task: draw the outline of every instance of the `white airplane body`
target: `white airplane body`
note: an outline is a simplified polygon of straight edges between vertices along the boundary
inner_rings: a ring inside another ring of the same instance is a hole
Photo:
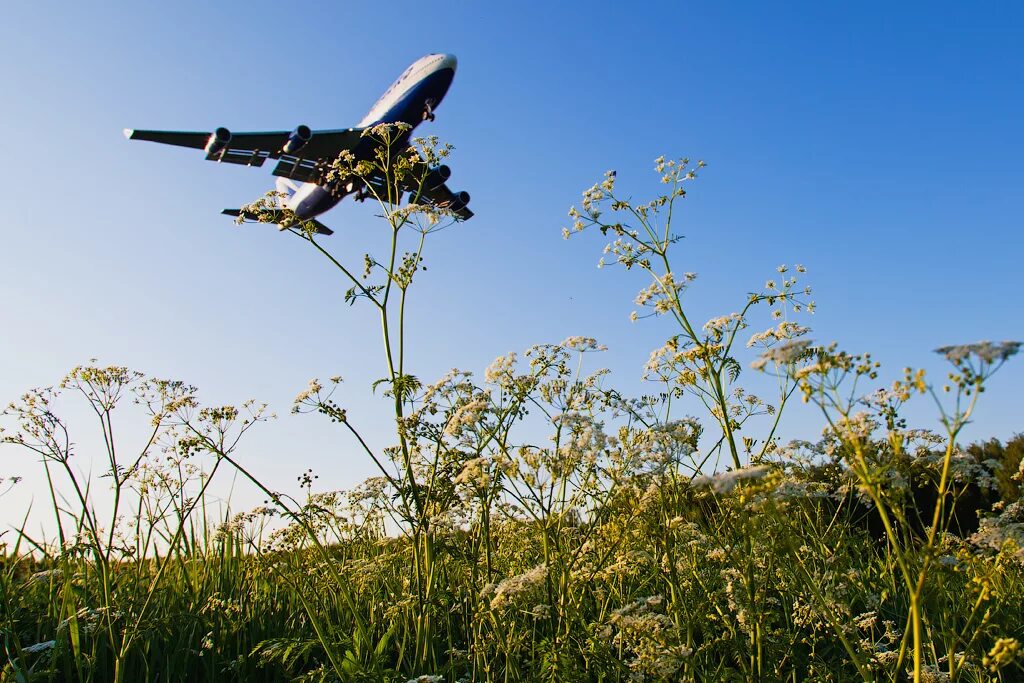
[[[341,152],[348,150],[358,159],[372,159],[379,143],[361,134],[365,129],[381,123],[406,123],[410,129],[392,152],[397,153],[407,146],[410,132],[424,120],[434,120],[434,110],[446,94],[454,77],[457,61],[453,54],[430,54],[416,61],[395,81],[354,128],[335,130],[313,131],[303,124],[290,131],[232,134],[226,127],[210,132],[153,131],[125,129],[125,137],[205,150],[207,160],[260,167],[268,159],[279,160],[272,174],[277,176],[276,189],[285,196],[280,206],[293,212],[302,221],[311,221],[323,235],[333,232],[315,218],[333,207],[347,194],[355,194],[357,199],[364,199],[366,186],[350,181],[342,185],[326,180],[326,171]],[[470,198],[467,192],[453,192],[444,184],[452,172],[446,165],[428,170],[427,181],[419,193],[418,202],[446,208],[463,221],[474,214],[467,208]],[[239,210],[227,209],[226,214],[247,217]]]

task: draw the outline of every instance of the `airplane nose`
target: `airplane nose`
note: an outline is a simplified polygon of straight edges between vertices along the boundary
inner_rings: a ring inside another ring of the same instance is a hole
[[[457,66],[457,59],[455,55],[451,54],[444,54],[438,68],[449,68],[454,71],[456,70]]]

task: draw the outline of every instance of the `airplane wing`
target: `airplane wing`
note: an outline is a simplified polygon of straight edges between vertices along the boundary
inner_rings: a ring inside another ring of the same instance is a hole
[[[223,209],[222,214],[238,218],[243,218],[245,221],[260,222],[260,216],[252,212],[245,211],[241,209]],[[312,224],[316,233],[330,236],[334,233],[332,230],[316,219],[306,219],[299,222]],[[263,217],[265,221],[267,217],[282,221],[288,216],[284,211],[268,212],[265,211]],[[284,230],[288,227],[298,227],[294,222],[294,213],[290,217],[293,222],[289,224],[283,223],[279,223],[279,230]]]
[[[342,150],[353,150],[360,144],[362,128],[316,131],[301,126],[294,131],[232,133],[226,129],[220,128],[212,132],[186,131],[161,131],[124,129],[125,136],[132,140],[141,140],[205,150],[207,160],[261,167],[268,158],[280,160],[273,174],[303,181],[313,180],[325,163],[330,163]],[[294,151],[286,151],[291,143]]]
[[[194,131],[164,131],[125,129],[127,139],[149,141],[206,151],[206,160],[261,167],[268,158],[278,160],[272,174],[303,182],[319,182],[324,172],[342,151],[349,150],[358,155],[357,149],[373,143],[362,137],[363,128],[313,131],[302,125],[291,131],[233,133],[222,127],[212,132]],[[424,162],[425,181],[421,187],[404,187],[406,191],[415,196],[418,191],[420,203],[446,208],[463,220],[471,218],[474,213],[468,209],[469,194],[463,191],[454,192],[445,185],[450,173],[445,166],[429,170]]]

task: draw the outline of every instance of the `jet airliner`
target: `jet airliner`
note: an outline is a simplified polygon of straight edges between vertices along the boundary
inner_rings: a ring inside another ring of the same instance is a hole
[[[360,201],[368,195],[367,185],[383,184],[383,178],[369,177],[363,182],[349,180],[343,183],[327,180],[327,170],[340,153],[347,150],[358,160],[373,159],[381,142],[370,136],[363,136],[363,131],[381,123],[405,123],[411,127],[391,149],[395,154],[408,147],[411,130],[425,120],[434,121],[435,110],[446,94],[453,80],[457,64],[456,56],[448,54],[430,54],[416,61],[389,87],[355,128],[315,131],[303,124],[290,131],[233,133],[223,126],[211,132],[160,131],[125,129],[125,136],[132,140],[144,140],[203,150],[207,160],[250,166],[262,166],[267,159],[275,159],[276,190],[283,195],[280,206],[293,212],[298,219],[314,224],[317,232],[329,235],[334,232],[315,219],[351,193]],[[464,221],[474,215],[468,208],[470,197],[466,191],[453,192],[445,184],[452,173],[447,165],[441,165],[426,170],[425,181],[419,189],[419,202],[447,209]],[[223,213],[244,218],[254,218],[239,209],[226,209]]]

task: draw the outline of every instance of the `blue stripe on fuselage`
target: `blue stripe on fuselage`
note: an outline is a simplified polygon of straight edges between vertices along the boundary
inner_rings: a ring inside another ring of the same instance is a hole
[[[423,120],[425,104],[428,100],[433,100],[433,107],[437,106],[445,96],[454,78],[454,69],[446,68],[432,73],[414,86],[375,123],[407,123],[412,127],[405,135],[397,140],[396,148],[400,149],[406,147],[406,140],[412,132]],[[292,208],[298,217],[304,219],[319,215],[334,207],[342,199],[343,193],[332,193],[319,186],[297,206]],[[369,138],[365,138],[353,152],[358,159],[368,159],[372,157],[374,145]]]
[[[324,187],[318,185],[296,205],[291,207],[298,218],[303,220],[312,218],[325,212],[334,207],[341,199],[343,195],[338,193],[333,193]]]
[[[437,106],[445,96],[454,78],[454,69],[444,68],[431,74],[418,83],[400,100],[382,116],[378,123],[390,123],[405,122],[414,128],[423,121],[424,107],[427,100],[433,100],[433,107]]]

